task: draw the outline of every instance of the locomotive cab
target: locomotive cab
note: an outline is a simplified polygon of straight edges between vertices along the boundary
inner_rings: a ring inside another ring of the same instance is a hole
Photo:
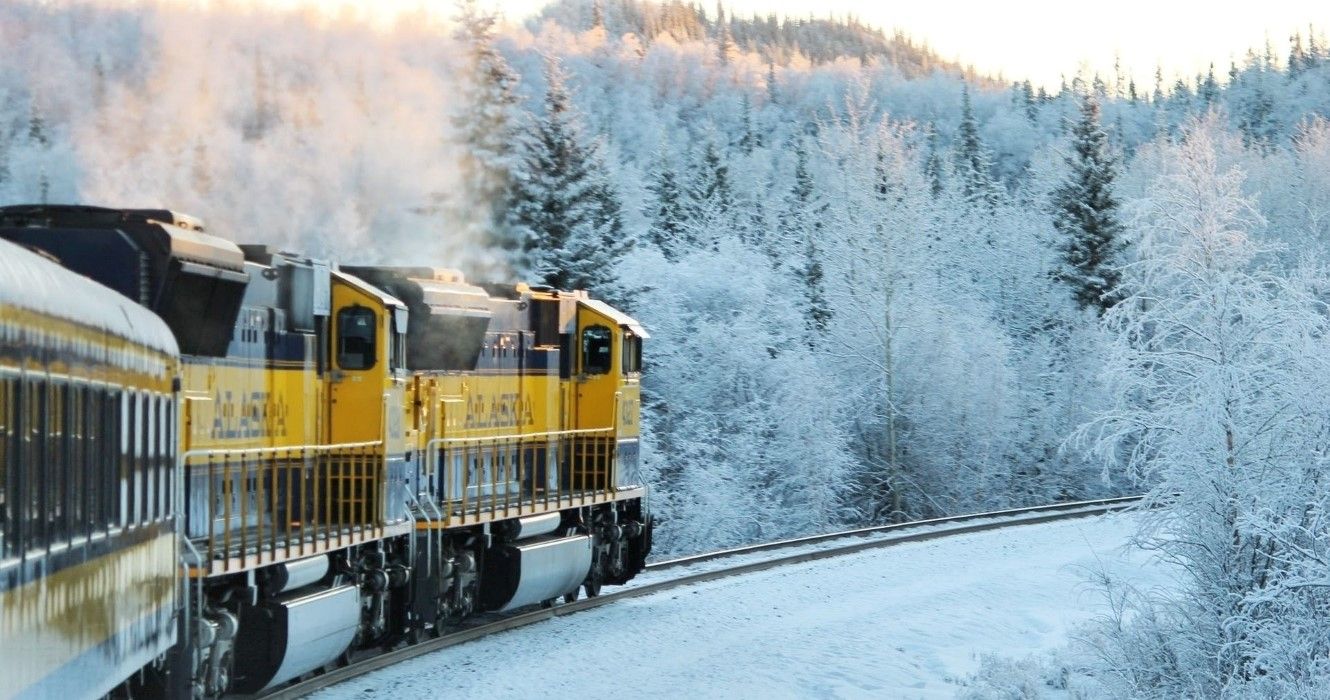
[[[349,274],[335,270],[332,275],[332,318],[328,410],[330,442],[336,444],[360,444],[382,440],[387,457],[387,492],[384,504],[370,504],[370,521],[377,515],[390,524],[405,520],[407,470],[405,464],[407,444],[401,407],[407,381],[406,358],[407,309],[401,301]]]
[[[609,473],[607,482],[587,484],[591,488],[608,491],[641,484],[638,462],[641,362],[642,341],[650,337],[636,320],[600,301],[582,297],[575,302],[574,336],[565,339],[567,354],[575,358],[570,367],[571,427],[580,430],[613,429],[609,441],[588,438],[579,446],[581,452],[573,454],[569,477],[577,484],[583,464],[593,467],[595,474]]]

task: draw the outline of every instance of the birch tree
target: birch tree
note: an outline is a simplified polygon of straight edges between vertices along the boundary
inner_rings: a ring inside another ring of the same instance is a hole
[[[1132,696],[1267,697],[1324,696],[1330,663],[1330,580],[1328,572],[1326,461],[1330,440],[1325,311],[1307,277],[1274,271],[1257,236],[1263,221],[1242,189],[1243,172],[1218,165],[1215,141],[1230,138],[1213,117],[1187,125],[1180,144],[1162,144],[1155,156],[1160,171],[1148,196],[1136,205],[1135,230],[1140,242],[1139,259],[1123,270],[1125,300],[1105,315],[1114,337],[1108,367],[1114,407],[1080,432],[1112,463],[1148,486],[1145,540],[1183,573],[1184,587],[1177,596],[1143,595],[1136,599],[1136,620],[1100,640],[1111,665],[1103,671],[1120,694]]]

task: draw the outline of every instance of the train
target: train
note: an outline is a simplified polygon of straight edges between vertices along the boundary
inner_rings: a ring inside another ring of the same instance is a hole
[[[0,211],[0,697],[210,697],[260,693],[349,662],[354,655],[437,636],[471,615],[570,601],[628,581],[642,570],[651,548],[653,521],[640,465],[641,351],[649,335],[634,318],[587,293],[524,283],[473,283],[451,268],[336,263],[211,234],[198,219],[166,209],[118,209],[77,205],[16,205]]]

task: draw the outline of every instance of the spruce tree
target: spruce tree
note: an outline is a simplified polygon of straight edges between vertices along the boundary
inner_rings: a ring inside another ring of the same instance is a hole
[[[822,217],[827,207],[817,195],[814,179],[808,167],[807,147],[801,142],[795,146],[795,168],[791,187],[785,198],[783,215],[780,222],[783,245],[787,250],[798,250],[802,254],[792,270],[802,285],[805,301],[805,326],[807,343],[814,348],[826,333],[832,316],[830,305],[826,297],[822,256],[819,245],[822,228]]]
[[[1031,82],[1027,79],[1020,84],[1021,107],[1023,108],[1027,120],[1032,123],[1036,123],[1038,118],[1038,106],[1034,89]]]
[[[938,134],[936,129],[931,123],[928,128],[927,144],[928,148],[924,166],[924,172],[929,184],[930,192],[934,198],[940,197],[945,188],[944,175],[944,164],[942,160]]]
[[[495,46],[494,30],[495,16],[479,11],[475,0],[462,0],[459,4],[457,37],[466,47],[466,70],[460,80],[460,109],[454,114],[452,122],[462,149],[459,165],[459,187],[447,217],[451,225],[463,225],[466,239],[503,252],[507,270],[489,270],[484,272],[523,275],[530,272],[532,263],[524,254],[526,247],[522,232],[512,219],[515,180],[521,165],[523,115],[516,92],[518,78]]]
[[[0,193],[4,193],[4,185],[10,178],[10,171],[9,164],[10,154],[13,144],[9,137],[4,130],[0,130]]]
[[[107,91],[106,86],[107,78],[104,63],[100,54],[94,57],[93,70],[92,105],[94,108],[99,110],[105,107]]]
[[[717,147],[714,138],[709,138],[703,148],[699,162],[693,166],[694,178],[689,191],[688,211],[689,219],[696,223],[694,229],[709,229],[708,223],[729,220],[734,208],[734,199],[728,167],[728,162]],[[687,245],[714,247],[716,240],[698,240],[696,235],[690,235]]]
[[[1290,37],[1290,50],[1287,62],[1287,74],[1290,79],[1295,79],[1307,66],[1307,53],[1303,45],[1303,40],[1300,33],[1296,33]]]
[[[996,186],[991,177],[991,157],[980,138],[977,120],[973,112],[968,87],[963,87],[962,100],[962,114],[955,147],[956,173],[960,180],[964,198],[968,204],[984,204],[991,208],[996,206],[997,200]]]
[[[544,112],[537,124],[526,155],[526,163],[514,185],[514,221],[526,235],[524,248],[537,281],[561,289],[589,289],[602,298],[616,301],[616,266],[626,248],[620,200],[604,174],[606,165],[598,144],[585,136],[566,89],[564,73],[553,58],[547,64]]]
[[[279,123],[279,114],[276,106],[273,102],[273,90],[270,84],[268,71],[265,67],[262,54],[256,47],[253,56],[253,66],[252,103],[243,123],[242,130],[245,141],[259,141]]]
[[[1211,63],[1206,75],[1198,81],[1198,86],[1197,93],[1203,104],[1207,108],[1217,102],[1219,97],[1219,87],[1214,72],[1214,64]]]
[[[1093,94],[1082,97],[1081,114],[1072,131],[1072,151],[1066,159],[1070,169],[1067,181],[1053,192],[1054,226],[1063,234],[1061,279],[1070,286],[1073,298],[1081,308],[1095,308],[1100,314],[1115,304],[1119,277],[1118,266],[1123,232],[1118,216],[1118,202],[1113,192],[1116,165],[1107,136],[1100,123],[1100,106]]]
[[[751,101],[747,91],[743,91],[740,96],[740,117],[742,133],[739,140],[738,146],[741,152],[746,155],[751,154],[754,149],[762,144],[760,133],[754,127],[752,115]]]
[[[30,106],[30,111],[27,135],[29,143],[38,147],[46,147],[50,146],[50,139],[47,128],[46,123],[41,111],[36,104]]]
[[[1259,73],[1248,78],[1248,83],[1245,88],[1234,100],[1233,109],[1237,118],[1237,125],[1243,136],[1244,144],[1256,148],[1265,150],[1272,149],[1279,136],[1279,127],[1276,100],[1271,88],[1266,82],[1270,79],[1267,75]]]
[[[717,6],[716,32],[717,40],[717,49],[719,62],[723,65],[729,64],[737,51],[734,43],[729,24],[726,18],[723,3],[718,1]]]
[[[592,7],[592,29],[603,29],[605,25],[601,0],[593,0]]]
[[[651,195],[646,204],[645,216],[649,223],[647,239],[658,248],[667,260],[676,261],[687,246],[688,235],[686,225],[688,214],[678,176],[668,158],[668,151],[662,146],[646,187]]]

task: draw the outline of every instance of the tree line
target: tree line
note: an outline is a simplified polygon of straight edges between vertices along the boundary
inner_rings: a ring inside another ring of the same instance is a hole
[[[1149,539],[1185,573],[1182,594],[1112,589],[1122,616],[1092,639],[1099,660],[1084,667],[1118,695],[1316,696],[1326,676],[1324,425],[1324,261],[1330,236],[1330,45],[1314,30],[1292,40],[1288,51],[1257,50],[1230,68],[1138,86],[1119,76],[1071,76],[1061,90],[967,78],[956,66],[926,67],[852,20],[740,20],[688,6],[566,1],[526,26],[504,26],[467,4],[451,22],[425,18],[373,30],[339,16],[150,4],[113,8],[15,2],[0,8],[0,27],[12,52],[0,69],[0,199],[172,207],[202,216],[217,233],[333,257],[460,266],[473,278],[522,278],[591,291],[628,309],[652,330],[644,382],[644,456],[664,555],[865,524],[1147,490],[1156,508]],[[676,17],[680,27],[639,27],[633,17]]]

